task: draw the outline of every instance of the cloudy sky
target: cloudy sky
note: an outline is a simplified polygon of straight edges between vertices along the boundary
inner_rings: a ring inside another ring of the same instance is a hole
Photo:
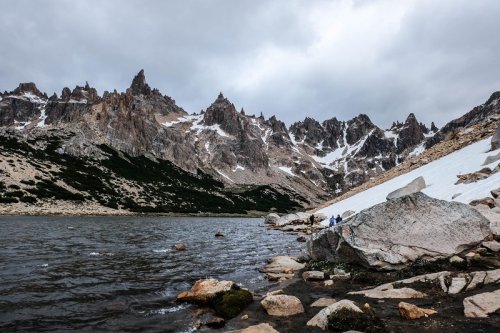
[[[105,90],[125,91],[137,71],[144,68],[148,84],[175,99],[188,113],[207,108],[221,90],[238,108],[244,107],[248,114],[275,115],[289,124],[309,116],[322,120],[334,117],[345,120],[361,113],[367,113],[376,124],[387,128],[393,120],[404,120],[411,111],[418,119],[428,124],[433,120],[439,126],[484,102],[493,91],[500,90],[500,0],[302,0],[186,0],[170,1],[114,0],[100,1],[0,0],[0,90],[12,90],[21,82],[35,82],[40,89],[50,94],[55,91],[59,94],[64,86],[82,85],[87,81],[101,93]]]

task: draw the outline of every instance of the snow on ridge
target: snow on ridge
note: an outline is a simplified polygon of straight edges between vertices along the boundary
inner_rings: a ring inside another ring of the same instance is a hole
[[[37,123],[36,127],[39,128],[44,128],[46,126],[45,121],[47,117],[45,110],[45,104],[44,106],[40,108],[40,112],[41,112],[38,123]]]
[[[291,171],[293,170],[289,167],[281,166],[277,167],[282,171],[294,177],[297,176]]]
[[[188,116],[184,116],[177,118],[177,120],[172,121],[168,122],[168,121],[161,124],[162,125],[165,127],[171,127],[176,124],[188,122],[192,122],[199,121],[202,119],[202,115],[186,115]]]
[[[220,175],[229,180],[229,181],[234,183],[234,181],[229,177],[220,171],[216,169],[215,169]]]
[[[422,142],[422,143],[416,146],[412,152],[410,152],[408,156],[417,156],[421,154],[425,151],[425,142]]]
[[[237,165],[232,171],[233,172],[237,172],[235,171],[240,170],[244,171],[245,169],[243,166],[239,165]]]
[[[333,214],[341,214],[347,210],[360,211],[385,201],[387,194],[406,185],[419,176],[423,176],[427,186],[422,192],[434,198],[451,201],[454,195],[460,194],[452,200],[464,203],[468,203],[473,200],[489,196],[489,191],[497,187],[500,182],[500,172],[494,174],[487,178],[474,183],[456,185],[457,175],[470,173],[478,171],[484,167],[494,168],[498,162],[494,162],[488,165],[482,165],[487,156],[494,155],[499,152],[488,152],[490,148],[491,137],[472,144],[411,171],[405,174],[398,176],[341,201],[319,210],[318,212],[329,216]]]

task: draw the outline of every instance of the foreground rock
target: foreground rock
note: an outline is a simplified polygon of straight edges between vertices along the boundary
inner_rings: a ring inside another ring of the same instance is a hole
[[[298,298],[294,296],[284,295],[271,295],[264,298],[261,302],[261,304],[268,314],[274,316],[290,316],[305,312],[303,306],[301,302]]]
[[[420,191],[426,187],[425,179],[421,176],[420,176],[405,186],[392,192],[387,195],[386,199],[389,200],[395,199],[400,197],[419,192]]]
[[[184,292],[180,293],[177,297],[177,301],[185,302],[189,302],[203,304],[207,304],[213,301],[216,297],[222,293],[226,292],[236,287],[235,283],[231,281],[219,281],[215,279],[203,279],[196,281],[191,290]]]
[[[328,327],[328,317],[333,314],[339,311],[343,310],[347,310],[353,312],[362,313],[363,311],[350,300],[342,300],[329,306],[328,306],[319,312],[311,319],[307,322],[307,326],[319,327],[324,330]]]
[[[483,293],[468,297],[463,300],[464,310],[464,314],[466,317],[475,318],[479,317],[480,318],[488,317],[488,315],[500,309],[500,289],[492,292]]]
[[[390,298],[401,299],[418,298],[422,298],[427,296],[426,294],[415,290],[411,288],[403,287],[405,288],[393,289],[374,289],[366,290],[355,292],[350,292],[347,294],[358,295],[363,295],[366,297],[378,299],[386,299]]]
[[[261,323],[261,324],[250,326],[246,328],[241,330],[230,331],[227,333],[279,333],[279,331],[275,330],[272,326],[267,323]]]
[[[321,298],[317,300],[310,305],[312,307],[326,307],[336,303],[337,302],[335,299],[331,298]]]
[[[420,308],[415,305],[408,303],[404,302],[400,302],[398,305],[399,310],[400,314],[403,318],[410,319],[417,319],[422,317],[426,317],[429,315],[435,314],[438,312],[437,311],[429,309]]]
[[[448,258],[465,251],[479,244],[490,234],[489,221],[474,209],[467,205],[455,202],[449,202],[432,198],[422,193],[416,193],[384,202],[362,211],[342,225],[326,229],[312,236],[307,243],[307,253],[313,260],[327,260],[333,262],[355,262],[381,270],[390,270],[404,268],[418,259],[434,260],[440,258]]]
[[[302,276],[305,281],[323,281],[325,278],[325,274],[321,271],[306,271],[302,273]]]
[[[296,271],[303,269],[305,265],[296,261],[296,259],[288,256],[277,256],[270,259],[269,263],[261,269],[259,270],[264,273],[281,274],[290,274]]]

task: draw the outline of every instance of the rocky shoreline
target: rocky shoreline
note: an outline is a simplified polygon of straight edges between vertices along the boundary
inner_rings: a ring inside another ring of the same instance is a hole
[[[252,302],[246,301],[237,314],[227,316],[216,304],[227,291],[214,297],[219,300],[204,302],[203,312],[193,311],[193,327],[200,332],[210,332],[214,330],[246,333],[255,332],[321,332],[325,331],[344,332],[350,331],[369,332],[498,332],[500,325],[500,246],[498,234],[483,216],[467,205],[436,200],[417,192],[392,199],[355,216],[342,225],[328,228],[320,223],[327,217],[316,214],[311,225],[308,213],[291,214],[280,217],[270,213],[265,219],[269,227],[298,234],[298,241],[307,240],[307,252],[301,257],[276,256],[260,270],[270,280],[280,284],[265,294],[252,294]],[[417,240],[422,248],[413,248],[409,243],[418,236],[398,238],[398,232],[406,234],[406,225],[413,225],[430,237]],[[413,212],[433,228],[431,234],[415,221],[406,221]],[[377,224],[392,231],[395,235],[377,238]],[[362,226],[369,226],[368,237],[363,234]],[[377,220],[370,211],[375,211],[384,218]],[[404,207],[407,213],[403,214],[393,206]],[[436,211],[443,212],[438,218],[431,218]],[[190,292],[204,292],[195,286]],[[387,226],[389,219],[396,227]],[[384,240],[392,245],[386,248]],[[370,242],[375,242],[376,246],[371,248]],[[179,301],[185,301],[180,294]]]

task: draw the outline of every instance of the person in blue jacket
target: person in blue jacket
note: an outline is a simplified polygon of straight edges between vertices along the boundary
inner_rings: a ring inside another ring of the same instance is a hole
[[[335,225],[336,224],[336,220],[333,214],[329,220],[329,227],[331,227]]]

